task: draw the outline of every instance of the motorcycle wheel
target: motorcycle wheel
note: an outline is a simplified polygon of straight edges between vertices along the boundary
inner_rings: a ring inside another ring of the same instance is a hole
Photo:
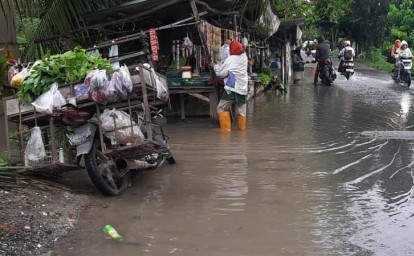
[[[101,144],[99,138],[95,138],[91,149],[89,153],[85,157],[85,166],[89,176],[91,180],[98,190],[105,196],[115,196],[120,194],[125,191],[128,186],[130,182],[130,174],[129,170],[124,170],[122,171],[118,170],[114,163],[104,155],[101,151]]]
[[[407,73],[405,73],[404,76],[405,76],[403,80],[405,85],[408,87],[410,87],[411,83],[411,74]]]
[[[350,75],[347,71],[345,74],[346,79],[349,80],[350,76]]]
[[[331,86],[332,80],[330,75],[329,72],[328,68],[324,68],[324,84],[327,86]]]
[[[175,158],[172,156],[171,156],[166,159],[169,164],[176,164]]]

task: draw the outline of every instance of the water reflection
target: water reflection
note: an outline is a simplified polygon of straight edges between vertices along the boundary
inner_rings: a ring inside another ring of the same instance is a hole
[[[214,214],[219,215],[227,215],[231,212],[238,211],[244,211],[245,204],[245,196],[248,192],[247,171],[248,173],[248,162],[246,154],[244,151],[242,146],[238,145],[233,148],[230,148],[230,152],[221,155],[220,159],[218,159],[216,168],[218,169],[217,175],[211,177],[210,182],[214,187],[214,200],[216,203],[213,208]],[[220,133],[220,142],[227,151],[229,146],[225,143],[229,143],[232,136],[236,139],[238,143],[246,143],[246,132],[240,132],[234,131],[233,134],[229,133]]]

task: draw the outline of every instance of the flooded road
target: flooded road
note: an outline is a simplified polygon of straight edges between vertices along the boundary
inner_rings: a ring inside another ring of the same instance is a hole
[[[288,85],[288,95],[278,95],[270,91],[249,102],[247,132],[239,132],[233,123],[233,131],[229,133],[220,132],[216,123],[203,119],[169,122],[166,129],[177,164],[164,166],[154,171],[150,171],[137,178],[125,194],[115,198],[104,198],[94,191],[91,203],[72,235],[60,241],[53,255],[190,255],[215,256],[322,255],[414,255],[413,154],[413,143],[407,140],[381,139],[359,136],[362,131],[411,130],[414,123],[412,112],[413,93],[410,89],[394,85],[389,75],[356,66],[357,73],[348,81],[340,75],[331,87],[312,84],[311,69],[306,70],[306,79],[295,85]],[[121,242],[106,240],[102,230],[106,224],[112,224],[124,238]]]

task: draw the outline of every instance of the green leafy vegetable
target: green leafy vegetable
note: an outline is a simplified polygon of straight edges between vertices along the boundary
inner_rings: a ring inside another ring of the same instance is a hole
[[[50,89],[51,84],[55,82],[59,84],[67,82],[73,82],[83,80],[86,76],[88,72],[94,69],[101,69],[110,70],[111,68],[109,61],[96,54],[88,54],[84,49],[77,47],[72,51],[68,51],[62,54],[52,56],[45,58],[38,64],[33,67],[29,76],[25,80],[19,89],[18,94],[20,100],[27,103],[33,102],[36,98]]]

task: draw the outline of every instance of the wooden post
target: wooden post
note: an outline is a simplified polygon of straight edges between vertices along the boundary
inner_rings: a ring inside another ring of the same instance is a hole
[[[237,19],[236,14],[235,13],[233,16],[234,30],[236,34],[237,37]],[[238,38],[235,39],[238,41],[239,41]]]

